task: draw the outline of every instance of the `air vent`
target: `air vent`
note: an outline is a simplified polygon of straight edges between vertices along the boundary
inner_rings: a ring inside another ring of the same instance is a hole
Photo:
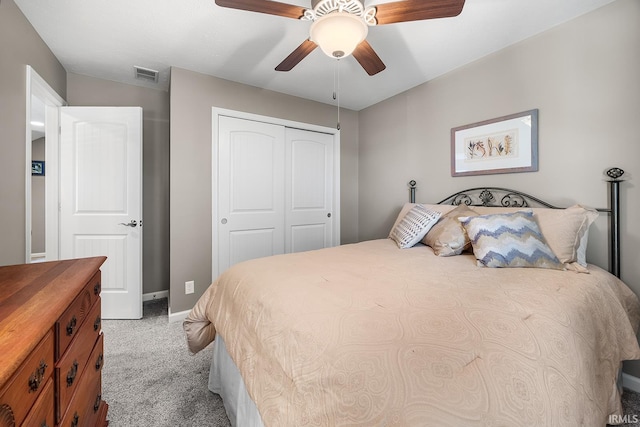
[[[134,66],[135,72],[135,78],[152,82],[157,83],[158,81],[158,76],[159,72],[155,70],[150,69],[137,66]]]

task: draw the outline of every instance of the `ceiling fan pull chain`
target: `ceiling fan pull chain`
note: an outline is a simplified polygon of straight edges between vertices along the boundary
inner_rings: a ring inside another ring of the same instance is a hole
[[[334,102],[337,98],[338,100],[338,96],[336,92],[336,75],[337,71],[336,70],[338,61],[336,59],[336,61],[333,65],[333,98]]]
[[[337,130],[340,130],[340,93],[339,95],[340,87],[340,81],[339,64],[340,60],[337,58],[334,68],[334,88],[333,99],[337,101]]]

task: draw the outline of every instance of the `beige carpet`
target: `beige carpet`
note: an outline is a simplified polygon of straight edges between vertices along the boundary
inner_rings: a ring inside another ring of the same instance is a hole
[[[102,322],[104,337],[103,399],[109,404],[108,418],[110,427],[124,427],[197,426],[226,427],[230,426],[220,398],[207,389],[211,352],[208,348],[194,356],[188,353],[181,322],[168,323],[166,298],[144,303],[144,316],[142,320],[106,320]]]

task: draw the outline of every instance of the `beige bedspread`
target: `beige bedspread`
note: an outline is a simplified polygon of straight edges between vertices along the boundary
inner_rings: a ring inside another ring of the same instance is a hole
[[[640,318],[638,298],[620,280],[595,266],[589,266],[591,274],[539,269],[493,269],[476,267],[474,256],[436,257],[430,248],[422,245],[400,251],[392,241],[385,239],[321,250],[259,259],[237,264],[222,275],[201,298],[184,323],[191,351],[197,352],[220,333],[266,426],[594,426],[603,427],[610,414],[621,413],[615,375],[622,360],[640,358],[640,351],[635,334]]]

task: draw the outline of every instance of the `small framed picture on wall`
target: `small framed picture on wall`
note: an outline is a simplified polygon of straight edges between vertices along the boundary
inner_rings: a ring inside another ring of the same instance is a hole
[[[45,174],[45,162],[43,161],[32,161],[32,176],[44,176]]]

